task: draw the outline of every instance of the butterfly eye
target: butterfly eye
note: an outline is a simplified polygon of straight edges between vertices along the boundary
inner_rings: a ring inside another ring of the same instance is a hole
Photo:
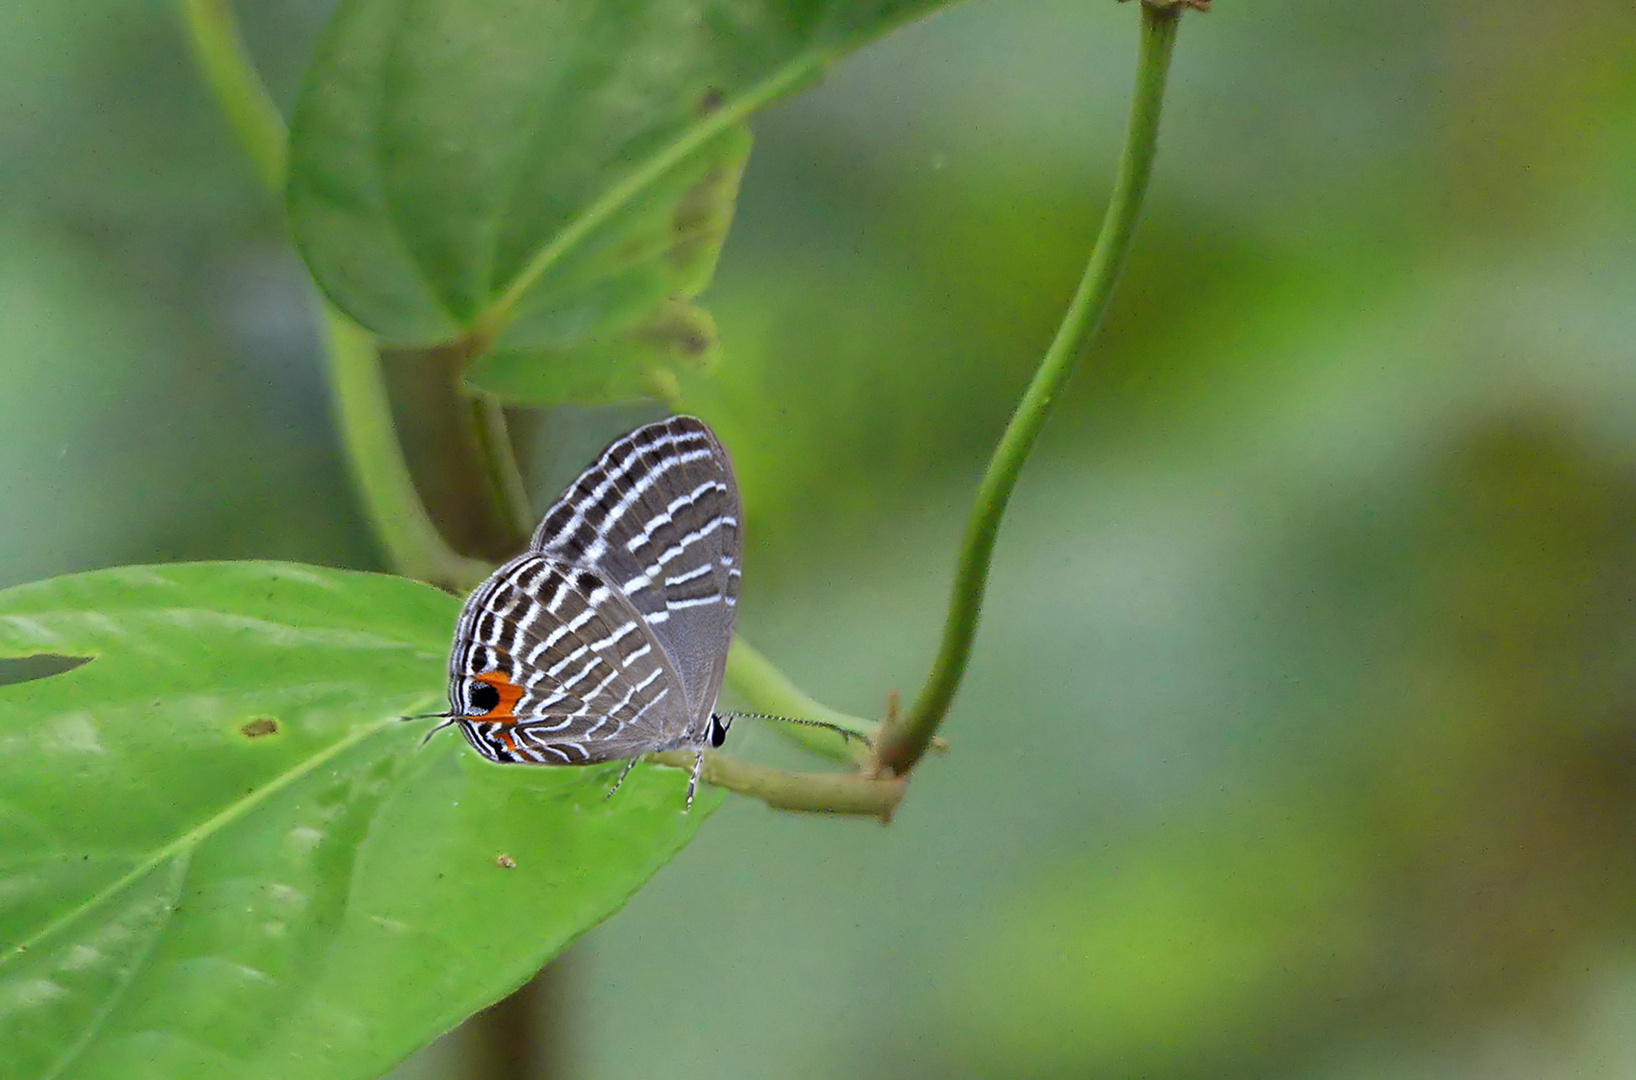
[[[709,743],[712,748],[719,748],[725,743],[728,727],[728,722],[717,716],[712,716],[708,733]]]
[[[468,686],[467,695],[470,706],[478,715],[490,713],[500,704],[500,695],[498,690],[490,683],[474,680]]]

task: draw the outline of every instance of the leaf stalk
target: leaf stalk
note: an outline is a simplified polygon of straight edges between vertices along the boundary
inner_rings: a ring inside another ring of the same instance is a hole
[[[488,574],[489,566],[456,553],[443,538],[421,498],[402,453],[380,364],[379,349],[374,337],[326,302],[321,309],[321,328],[330,375],[333,413],[355,486],[376,537],[394,571],[454,591],[468,590]],[[250,59],[227,0],[179,0],[194,55],[237,142],[253,164],[262,186],[276,198],[282,197],[288,161],[288,138],[285,124]]]
[[[892,778],[873,778],[855,773],[795,773],[774,769],[706,751],[701,777],[710,784],[761,800],[772,808],[802,812],[871,817],[887,824],[901,802],[907,786],[907,780]],[[650,755],[652,761],[686,770],[693,767],[694,755],[686,750]]]
[[[287,136],[283,120],[252,64],[237,29],[229,0],[180,0],[194,55],[233,133],[268,191],[282,191],[287,166]]]

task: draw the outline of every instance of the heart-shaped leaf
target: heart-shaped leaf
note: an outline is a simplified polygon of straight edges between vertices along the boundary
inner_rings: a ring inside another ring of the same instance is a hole
[[[683,814],[684,775],[643,766],[605,803],[612,770],[505,767],[484,762],[449,734],[418,746],[427,725],[398,723],[400,713],[442,704],[448,637],[459,606],[454,598],[405,579],[281,564],[241,563],[126,568],[61,578],[0,593],[0,655],[89,657],[69,672],[0,689],[0,1078],[370,1077],[524,980],[576,935],[605,918],[684,844],[721,795],[707,789],[691,814]]]
[[[543,369],[574,348],[609,344],[650,321],[661,308],[691,299],[708,283],[727,226],[749,140],[742,119],[767,102],[819,76],[829,61],[941,0],[654,0],[636,5],[581,0],[343,0],[327,29],[292,118],[288,205],[295,237],[316,280],[339,308],[392,344],[427,345],[460,338],[512,352],[544,350]],[[486,387],[534,401],[550,395],[490,372],[479,377]]]

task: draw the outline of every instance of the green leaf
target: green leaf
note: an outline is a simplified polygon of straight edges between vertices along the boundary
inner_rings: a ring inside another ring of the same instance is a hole
[[[346,313],[391,343],[419,346],[464,337],[508,351],[544,349],[554,354],[618,337],[648,321],[664,305],[693,298],[708,282],[729,220],[749,136],[741,121],[752,111],[819,76],[829,61],[941,0],[649,0],[640,4],[584,0],[343,0],[327,29],[293,115],[288,206],[296,239],[320,288]]]
[[[429,723],[398,723],[400,714],[441,706],[456,599],[405,579],[283,564],[237,563],[124,568],[62,578],[0,592],[0,655],[90,657],[69,672],[0,689],[0,1047],[0,1077],[370,1077],[520,983],[578,934],[605,918],[687,841],[721,794],[707,790],[691,815],[681,812],[686,776],[660,767],[639,767],[612,800],[603,801],[614,770],[492,766],[447,732],[419,747]]]
[[[644,322],[623,333],[587,342],[575,349],[491,353],[474,362],[465,379],[473,387],[516,403],[594,405],[646,397],[672,401],[680,394],[673,372],[679,368],[701,370],[712,366],[719,357],[719,343],[714,321],[706,310],[681,302],[668,302]]]

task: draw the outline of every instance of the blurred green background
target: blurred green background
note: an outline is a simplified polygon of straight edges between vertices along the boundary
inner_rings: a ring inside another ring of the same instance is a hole
[[[944,731],[954,751],[926,762],[894,826],[789,817],[734,799],[675,863],[563,960],[544,1022],[557,1076],[696,1077],[1627,1078],[1636,1074],[1636,32],[1628,1],[1229,0],[1183,21],[1147,219],[1107,326],[1024,476],[1003,534],[971,674]],[[710,304],[722,329],[727,363],[686,392],[734,450],[750,509],[742,629],[808,691],[842,708],[878,715],[890,687],[913,693],[932,652],[963,514],[981,467],[1078,277],[1111,175],[1134,58],[1136,10],[1107,0],[977,0],[910,27],[838,66],[825,84],[766,112]],[[11,0],[0,27],[0,489],[10,522],[0,541],[0,583],[125,562],[231,556],[379,566],[337,456],[305,274],[190,64],[171,4]],[[286,107],[327,3],[240,5],[250,47]],[[542,427],[541,506],[605,437],[650,412],[641,408],[553,414]],[[403,1079],[461,1074],[458,1035],[403,1066]],[[733,729],[738,753],[787,761],[778,742],[746,721]]]

